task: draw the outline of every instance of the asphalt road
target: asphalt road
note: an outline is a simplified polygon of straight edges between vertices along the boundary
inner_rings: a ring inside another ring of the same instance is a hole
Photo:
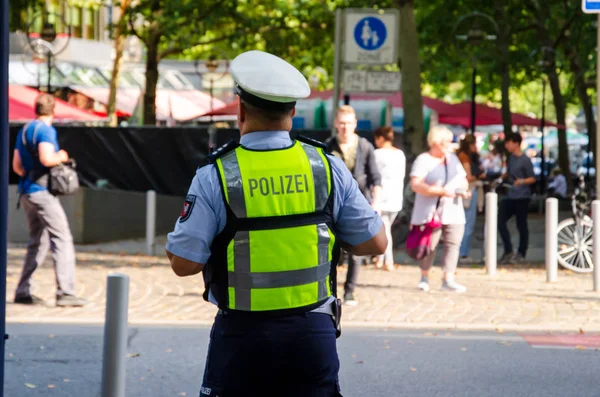
[[[533,348],[517,334],[433,331],[406,331],[387,329],[346,329],[338,345],[341,364],[340,380],[344,397],[372,396],[467,397],[563,397],[567,396],[596,397],[600,395],[597,368],[600,353],[595,349],[579,347],[571,349]],[[5,380],[5,397],[35,396],[98,397],[101,376],[103,327],[88,326],[8,324],[10,338],[6,343]],[[144,327],[130,329],[127,369],[127,397],[197,396],[202,378],[203,364],[207,348],[208,328],[173,328]]]

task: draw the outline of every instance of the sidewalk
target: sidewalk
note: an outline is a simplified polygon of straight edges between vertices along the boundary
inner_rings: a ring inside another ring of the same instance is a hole
[[[432,273],[432,291],[427,294],[416,290],[419,271],[415,265],[401,265],[392,273],[368,267],[362,270],[356,295],[360,303],[357,307],[344,307],[343,324],[347,326],[481,330],[600,331],[600,294],[591,293],[593,277],[560,270],[557,284],[545,283],[545,271],[540,267],[500,268],[496,278],[490,279],[480,265],[459,268],[457,280],[470,288],[466,294],[441,293],[441,269],[435,268]],[[63,309],[54,307],[55,279],[50,259],[35,273],[33,293],[47,300],[48,305],[29,307],[12,303],[25,251],[11,243],[8,254],[7,300],[7,322],[37,322],[102,324],[104,320],[105,290],[106,276],[114,271],[130,275],[129,320],[133,324],[210,324],[217,309],[201,299],[204,288],[201,276],[180,279],[173,274],[165,256],[131,255],[127,253],[143,247],[143,243],[129,241],[95,246],[78,247],[77,293],[91,301],[87,307]],[[340,268],[338,275],[338,290],[342,291],[342,284],[345,279],[345,268]],[[100,250],[105,253],[90,252]]]

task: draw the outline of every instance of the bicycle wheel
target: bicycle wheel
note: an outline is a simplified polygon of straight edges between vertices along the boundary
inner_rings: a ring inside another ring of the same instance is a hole
[[[593,223],[586,219],[581,220],[580,227],[576,223],[574,218],[561,221],[558,226],[558,263],[563,267],[579,273],[588,273],[593,271],[592,249],[593,239]]]

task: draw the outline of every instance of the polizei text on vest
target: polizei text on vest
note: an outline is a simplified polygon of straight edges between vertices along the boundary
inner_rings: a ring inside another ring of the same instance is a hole
[[[257,179],[253,178],[248,178],[248,183],[250,190],[250,196],[254,198],[255,190],[257,195],[259,193],[263,196],[286,194],[291,194],[309,192],[308,178],[306,174],[296,174],[292,175],[284,175],[277,177],[265,177]]]

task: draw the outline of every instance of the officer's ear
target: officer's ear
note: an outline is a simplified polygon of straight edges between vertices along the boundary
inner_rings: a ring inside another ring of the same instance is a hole
[[[238,120],[240,123],[244,123],[246,118],[246,109],[244,104],[240,99],[238,109]]]
[[[292,110],[291,115],[292,119],[295,115],[296,113],[296,108],[294,107]]]

